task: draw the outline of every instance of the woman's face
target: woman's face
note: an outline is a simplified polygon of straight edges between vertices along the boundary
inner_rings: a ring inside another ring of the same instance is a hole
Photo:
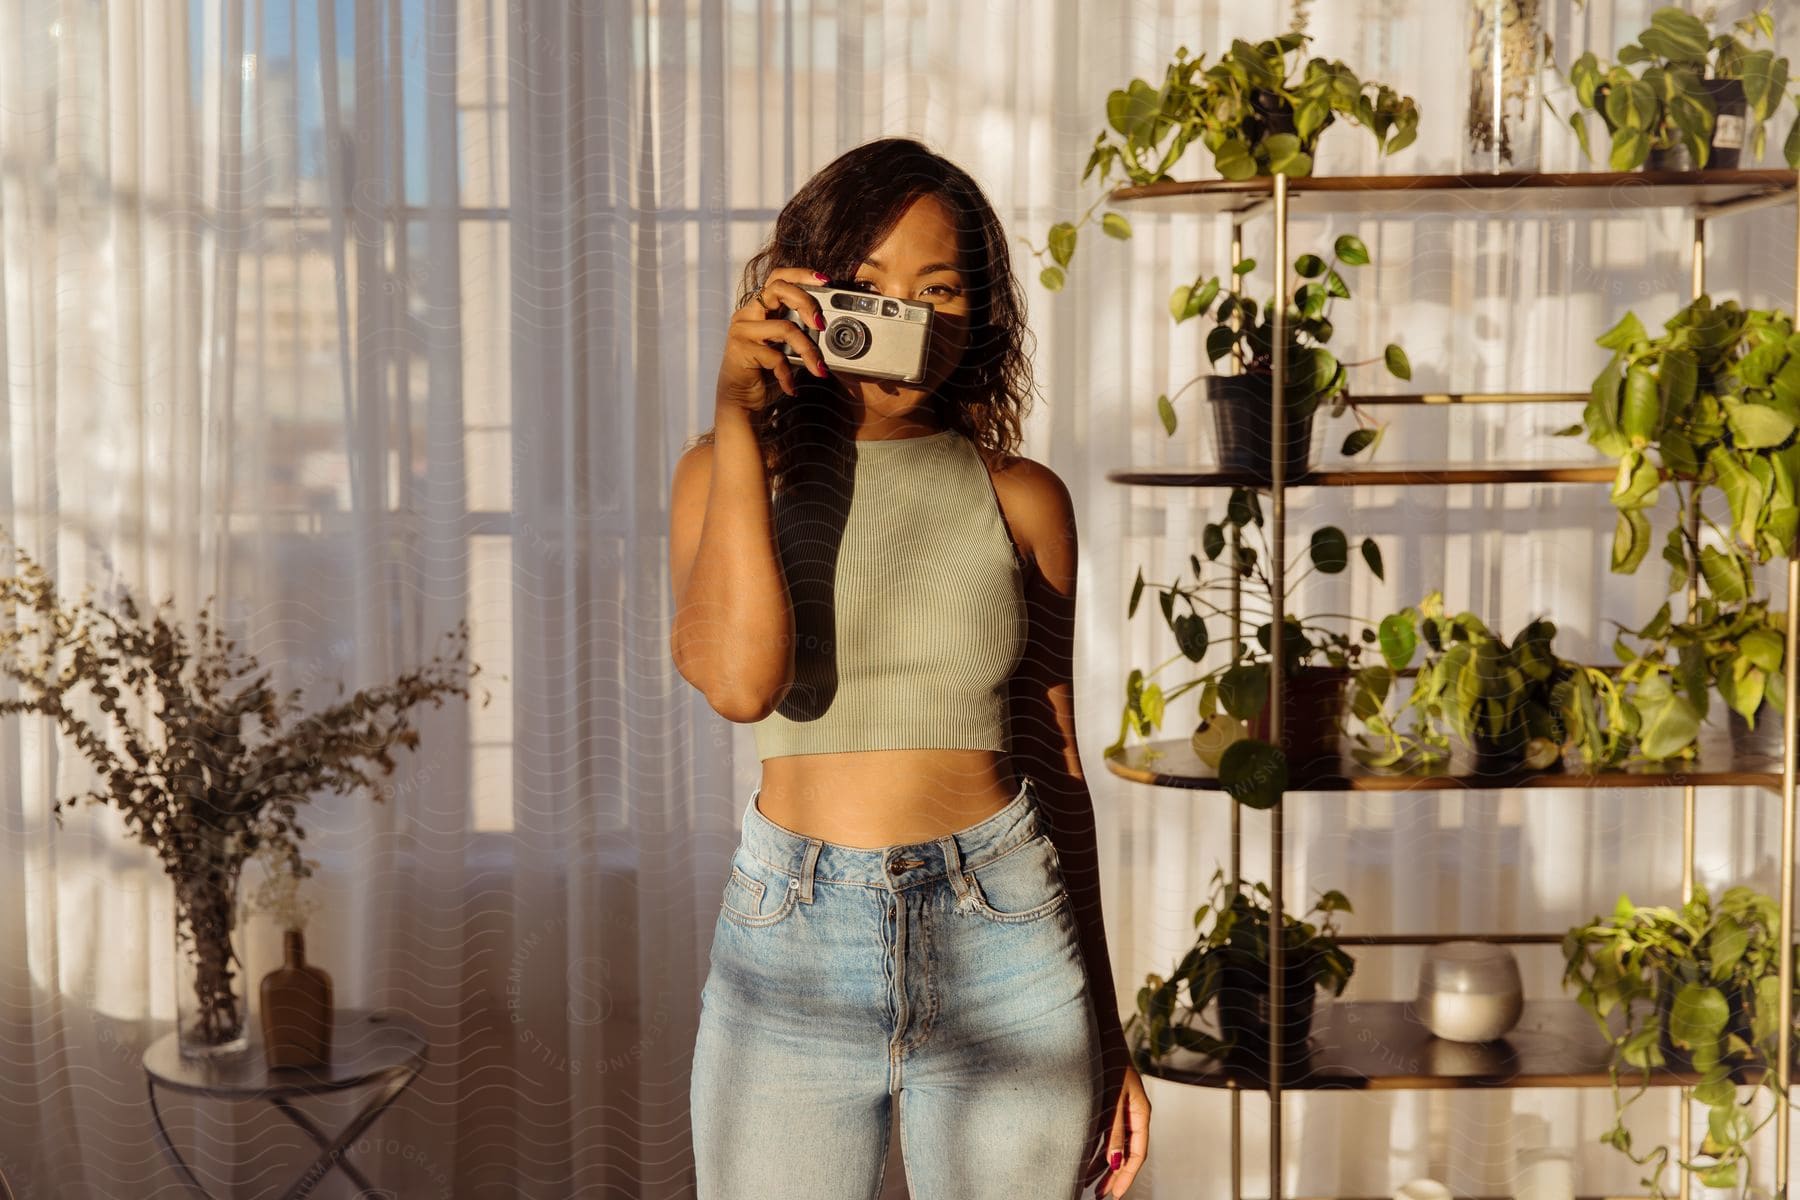
[[[870,251],[846,286],[887,296],[932,304],[934,312],[925,379],[917,386],[842,373],[834,376],[847,393],[863,403],[862,423],[906,416],[939,388],[959,364],[968,341],[971,304],[966,290],[965,263],[951,210],[934,195],[920,196],[908,207],[886,239]]]

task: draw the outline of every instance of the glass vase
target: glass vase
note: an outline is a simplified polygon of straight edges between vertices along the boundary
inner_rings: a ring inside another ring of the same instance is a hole
[[[229,1058],[243,1053],[249,1045],[249,1025],[241,962],[237,951],[239,920],[239,872],[216,865],[175,879],[176,907],[175,931],[178,1046],[182,1057],[206,1059]]]
[[[1542,0],[1468,0],[1468,98],[1464,144],[1465,170],[1472,172],[1532,171],[1538,168],[1542,125],[1541,101],[1544,40]]]

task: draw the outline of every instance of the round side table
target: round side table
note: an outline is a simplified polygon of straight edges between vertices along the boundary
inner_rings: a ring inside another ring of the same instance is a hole
[[[345,1156],[348,1147],[416,1078],[426,1064],[428,1041],[418,1023],[397,1010],[337,1010],[334,1016],[332,1063],[320,1068],[268,1068],[263,1057],[260,1039],[254,1035],[246,1053],[223,1061],[181,1058],[175,1032],[158,1039],[145,1050],[143,1064],[157,1142],[194,1194],[212,1200],[170,1138],[158,1104],[158,1088],[203,1098],[267,1101],[310,1137],[321,1152],[283,1194],[283,1200],[296,1200],[309,1194],[334,1167],[341,1169],[365,1195],[383,1196]],[[334,1139],[292,1104],[295,1100],[353,1089],[371,1085],[370,1097]]]

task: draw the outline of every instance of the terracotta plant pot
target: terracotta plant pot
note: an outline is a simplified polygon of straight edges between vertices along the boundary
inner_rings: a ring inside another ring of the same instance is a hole
[[[1239,375],[1235,376],[1211,376],[1206,379],[1206,394],[1213,414],[1220,466],[1223,470],[1248,474],[1255,483],[1266,486],[1272,483],[1271,454],[1273,447],[1271,379],[1263,375]],[[1297,416],[1291,403],[1284,425],[1286,452],[1283,469],[1284,480],[1289,482],[1312,469],[1313,411]]]
[[[1285,679],[1281,746],[1290,767],[1335,762],[1340,755],[1339,734],[1345,694],[1352,677],[1350,669],[1327,666],[1302,666]],[[1247,723],[1249,736],[1269,742],[1269,709],[1265,708]]]

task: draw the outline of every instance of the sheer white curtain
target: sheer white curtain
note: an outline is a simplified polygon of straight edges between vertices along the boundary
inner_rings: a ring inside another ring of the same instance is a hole
[[[720,879],[757,766],[748,733],[716,718],[667,661],[666,485],[678,447],[710,420],[711,386],[737,272],[799,182],[846,147],[889,133],[919,135],[975,172],[1017,236],[1033,238],[1093,197],[1077,181],[1110,88],[1157,72],[1178,43],[1211,51],[1285,27],[1288,4],[1160,0],[611,0],[582,4],[485,0],[218,0],[138,5],[23,0],[0,7],[0,520],[65,586],[122,581],[191,612],[216,592],[251,650],[315,702],[420,662],[458,618],[470,619],[494,703],[432,713],[383,799],[323,797],[306,813],[324,907],[308,938],[344,1003],[405,1008],[433,1031],[432,1067],[351,1152],[378,1184],[406,1195],[690,1195],[686,1070]],[[1219,798],[1122,784],[1103,770],[1125,672],[1170,650],[1123,613],[1132,575],[1173,576],[1217,498],[1108,484],[1119,465],[1206,460],[1210,437],[1195,405],[1170,446],[1150,402],[1204,365],[1197,338],[1172,337],[1163,304],[1173,277],[1224,266],[1227,231],[1220,221],[1136,216],[1132,243],[1088,239],[1070,290],[1032,295],[1042,394],[1025,451],[1062,474],[1081,505],[1081,732],[1097,807],[1118,997],[1176,959],[1229,826]],[[82,787],[80,761],[33,720],[0,722],[0,1168],[24,1197],[107,1197],[174,1186],[151,1143],[137,1055],[171,1025],[173,992],[167,884],[109,811],[81,810],[53,829],[49,803]],[[1673,214],[1507,221],[1295,222],[1295,251],[1354,229],[1375,254],[1337,338],[1354,351],[1402,341],[1425,389],[1578,389],[1602,361],[1591,340],[1629,305],[1659,321],[1686,297],[1686,226]],[[1547,793],[1290,801],[1290,906],[1329,886],[1352,895],[1357,928],[1561,928],[1631,892],[1670,895],[1678,885],[1678,796]],[[1295,496],[1292,528],[1328,517],[1382,542],[1390,583],[1308,581],[1302,604],[1376,614],[1436,586],[1509,629],[1544,611],[1595,656],[1655,598],[1655,582],[1606,575],[1603,490],[1547,487]],[[1629,1164],[1591,1142],[1607,1121],[1604,1094],[1495,1092],[1289,1098],[1289,1194],[1375,1194],[1427,1173],[1466,1193],[1506,1189],[1521,1115],[1544,1115],[1581,1157],[1583,1191],[1631,1188]],[[1461,6],[1430,0],[1314,4],[1316,48],[1421,99],[1420,142],[1387,162],[1354,130],[1327,135],[1320,172],[1456,169]],[[176,1106],[177,1134],[221,1194],[278,1187],[310,1154],[298,1132],[252,1109]],[[1228,1154],[1224,1095],[1155,1085],[1154,1153],[1134,1196],[1223,1195]],[[1409,414],[1381,448],[1388,462],[1579,452],[1547,438],[1568,410]],[[1710,265],[1715,292],[1776,304],[1791,293],[1792,222],[1764,213],[1721,224]],[[1703,880],[1773,883],[1772,805],[1708,794],[1701,833]],[[1565,53],[1612,48],[1639,27],[1651,4],[1593,1],[1552,26]],[[1405,996],[1415,957],[1366,951],[1350,997]],[[1264,1188],[1261,1104],[1250,1101],[1247,1188]],[[1532,994],[1557,995],[1554,952],[1525,951]],[[1545,166],[1581,169],[1570,137],[1549,130]],[[249,979],[271,965],[270,930],[251,926]],[[1643,1104],[1646,1136],[1673,1128],[1669,1102]],[[1259,875],[1268,855],[1252,817],[1244,863]],[[1795,14],[1782,12],[1781,46],[1800,44]]]

